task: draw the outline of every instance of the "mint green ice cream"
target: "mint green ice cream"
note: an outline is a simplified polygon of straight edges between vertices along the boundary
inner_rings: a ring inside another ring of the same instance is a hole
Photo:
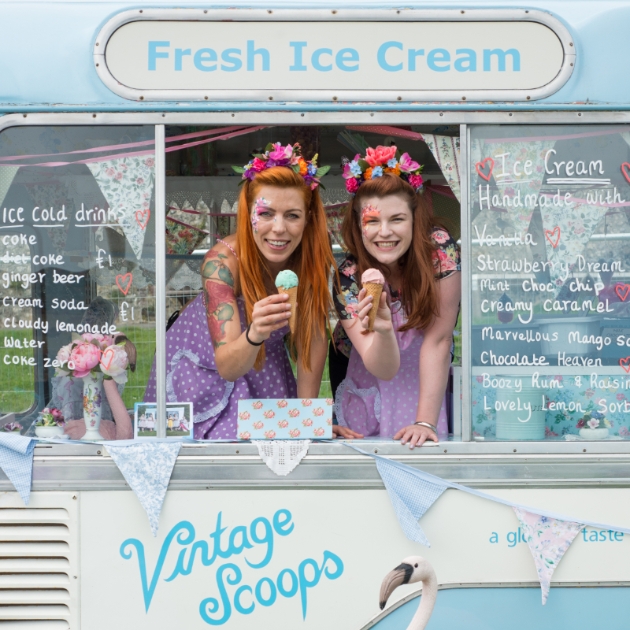
[[[275,281],[276,287],[282,287],[285,289],[289,289],[298,286],[298,277],[293,271],[289,270],[282,270],[277,276]]]

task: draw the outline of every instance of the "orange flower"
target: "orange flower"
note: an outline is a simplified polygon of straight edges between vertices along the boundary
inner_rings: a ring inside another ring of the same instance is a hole
[[[307,171],[308,166],[306,162],[303,158],[299,158],[298,162],[300,175],[304,175],[308,172]]]
[[[400,176],[400,168],[398,164],[393,168],[388,167],[384,169],[385,174],[386,173],[391,173],[397,176]]]
[[[372,169],[370,166],[364,173],[364,179],[366,180],[370,180],[372,177]]]

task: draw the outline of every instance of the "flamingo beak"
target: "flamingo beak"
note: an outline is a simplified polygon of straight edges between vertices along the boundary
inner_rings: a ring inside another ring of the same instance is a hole
[[[380,609],[383,610],[392,592],[399,586],[408,583],[413,573],[414,569],[410,564],[402,563],[389,573],[385,577],[381,585],[379,600]]]

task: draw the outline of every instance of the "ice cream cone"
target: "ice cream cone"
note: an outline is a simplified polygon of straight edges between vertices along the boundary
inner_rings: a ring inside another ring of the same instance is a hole
[[[291,315],[289,321],[289,325],[292,336],[295,332],[297,323],[297,311],[296,307],[297,303],[297,296],[298,286],[287,289],[279,285],[278,289],[279,293],[284,293],[288,294],[289,298],[289,303],[291,306]]]
[[[362,285],[366,292],[367,296],[372,296],[373,298],[372,307],[368,315],[369,319],[369,324],[368,331],[374,331],[374,325],[380,299],[383,288],[383,284],[371,283],[366,283]]]

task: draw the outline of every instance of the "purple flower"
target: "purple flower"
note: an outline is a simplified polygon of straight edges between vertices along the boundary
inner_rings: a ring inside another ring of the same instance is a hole
[[[279,143],[274,144],[274,150],[269,152],[269,158],[275,162],[273,163],[280,163],[285,161],[290,160],[293,153],[293,147],[290,143],[286,147],[282,147],[281,143],[277,142]]]

